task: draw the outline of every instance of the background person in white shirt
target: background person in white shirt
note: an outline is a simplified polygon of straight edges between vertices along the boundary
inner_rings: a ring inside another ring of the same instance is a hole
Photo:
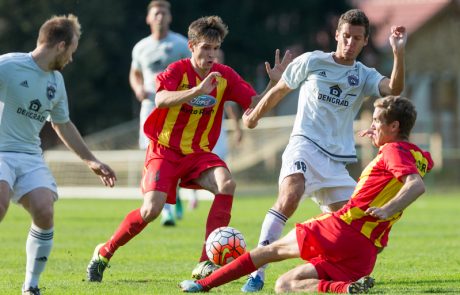
[[[401,94],[404,87],[404,54],[407,35],[404,27],[396,26],[392,28],[389,39],[394,55],[394,64],[390,78],[384,77],[373,68],[369,68],[356,60],[363,47],[367,45],[369,36],[369,20],[363,12],[353,8],[340,16],[335,37],[337,44],[336,51],[327,53],[320,51],[307,52],[295,59],[286,69],[281,79],[264,97],[253,110],[247,111],[243,117],[244,124],[250,128],[255,128],[261,116],[272,108],[284,97],[294,89],[299,88],[298,107],[297,114],[289,142],[283,154],[279,183],[279,194],[277,200],[264,219],[258,245],[262,246],[270,244],[279,238],[287,220],[295,212],[303,195],[309,195],[320,207],[323,212],[337,211],[347,202],[353,191],[356,184],[346,169],[346,164],[357,161],[354,143],[353,121],[361,106],[364,98],[369,96],[376,97]],[[251,275],[242,289],[245,292],[257,292],[263,288],[265,266]]]
[[[130,85],[137,99],[141,104],[139,134],[139,148],[143,150],[147,149],[150,140],[145,136],[143,127],[146,119],[155,107],[155,81],[158,74],[164,71],[169,64],[180,59],[191,57],[191,54],[188,48],[187,38],[170,30],[170,26],[172,19],[170,11],[170,2],[163,0],[154,0],[149,3],[147,10],[146,23],[150,26],[151,34],[138,42],[134,47],[132,53],[132,61],[129,76]],[[162,224],[168,226],[173,226],[175,223],[171,204],[166,204],[162,212]],[[176,208],[176,214],[179,219],[182,215],[182,205],[178,197]]]

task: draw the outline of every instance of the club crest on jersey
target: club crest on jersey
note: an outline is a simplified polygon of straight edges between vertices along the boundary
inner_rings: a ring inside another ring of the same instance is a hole
[[[48,81],[48,85],[46,90],[47,96],[48,99],[50,100],[54,98],[55,96],[56,88],[56,84],[49,82]]]
[[[210,95],[200,95],[200,96],[193,98],[190,102],[189,100],[188,104],[194,107],[198,107],[202,108],[211,107],[215,105],[217,101],[216,98]]]
[[[359,83],[359,78],[355,75],[349,75],[348,78],[348,82],[350,86],[357,86]]]

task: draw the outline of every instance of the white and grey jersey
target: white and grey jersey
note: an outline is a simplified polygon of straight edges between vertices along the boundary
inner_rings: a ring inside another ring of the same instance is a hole
[[[384,77],[374,69],[366,67],[362,63],[355,61],[353,65],[348,66],[339,64],[334,61],[332,54],[319,51],[305,53],[295,59],[287,68],[283,74],[282,78],[289,88],[294,89],[300,87],[297,113],[291,136],[303,136],[311,141],[327,155],[335,160],[346,162],[357,162],[354,140],[353,123],[365,97],[371,96],[379,97],[379,83]]]
[[[132,59],[131,68],[141,71],[143,76],[145,90],[150,93],[149,98],[150,100],[154,101],[155,89],[155,81],[157,74],[165,70],[169,64],[181,59],[190,57],[191,54],[188,48],[188,43],[185,37],[177,33],[170,31],[164,39],[156,40],[151,36],[141,39],[134,47],[132,53]]]
[[[8,53],[0,56],[0,151],[9,152],[20,152],[32,154],[42,153],[39,134],[44,125],[46,120],[56,123],[64,123],[69,121],[69,115],[67,97],[63,77],[59,71],[43,71],[33,60],[31,53]]]

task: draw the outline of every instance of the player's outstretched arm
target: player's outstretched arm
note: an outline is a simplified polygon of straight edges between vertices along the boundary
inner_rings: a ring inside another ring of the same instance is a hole
[[[267,92],[257,104],[254,108],[249,108],[243,115],[243,122],[246,127],[251,129],[256,127],[259,119],[267,112],[277,105],[281,99],[285,97],[288,93],[292,91],[286,84],[282,79],[276,85]]]
[[[425,192],[425,186],[423,180],[419,174],[410,174],[403,177],[402,180],[404,184],[396,196],[390,201],[381,207],[371,207],[367,209],[365,213],[379,219],[386,219],[392,216],[398,212],[402,211],[406,208],[413,202],[421,195]]]
[[[95,174],[99,176],[101,180],[104,185],[112,187],[115,185],[116,177],[115,172],[107,165],[101,162],[94,156],[85,143],[82,138],[80,134],[74,124],[70,121],[58,124],[53,122],[52,126],[55,131],[60,138],[67,147],[78,155],[88,166]]]
[[[391,33],[389,38],[390,44],[393,50],[394,60],[393,67],[390,79],[386,78],[381,81],[379,87],[380,92],[382,96],[391,95],[400,95],[404,88],[405,82],[405,48],[407,41],[407,29],[403,26],[393,26],[391,29]]]

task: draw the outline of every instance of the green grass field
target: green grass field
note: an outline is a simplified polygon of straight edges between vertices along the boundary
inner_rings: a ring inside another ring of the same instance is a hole
[[[54,247],[46,270],[41,279],[41,287],[47,288],[42,294],[180,294],[177,283],[188,278],[199,257],[205,220],[211,202],[202,201],[196,211],[186,211],[184,218],[175,228],[162,228],[157,220],[147,227],[144,232],[118,251],[111,262],[111,268],[107,270],[102,283],[89,283],[85,281],[85,271],[95,245],[109,238],[124,216],[131,210],[139,206],[141,201],[123,200],[87,200],[63,199],[56,203],[56,221]],[[378,294],[460,294],[460,205],[458,193],[433,194],[428,192],[409,208],[394,227],[390,237],[389,247],[379,257],[373,275],[377,282],[371,293]],[[25,242],[30,222],[29,217],[21,207],[11,204],[8,214],[0,226],[0,294],[19,294],[24,275],[25,255]],[[266,197],[240,197],[235,200],[231,225],[243,232],[250,250],[256,245],[262,220],[274,200],[274,196]],[[268,269],[266,286],[262,294],[274,294],[272,289],[277,276],[298,264],[302,260],[291,260],[275,264]],[[308,200],[303,202],[286,227],[286,231],[291,229],[294,222],[304,220],[318,213],[317,206]],[[227,285],[211,290],[215,294],[236,294],[246,279],[242,278]]]

